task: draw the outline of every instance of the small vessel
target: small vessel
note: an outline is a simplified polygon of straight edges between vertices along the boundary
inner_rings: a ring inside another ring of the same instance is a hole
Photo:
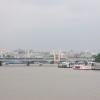
[[[40,63],[39,62],[39,66],[42,66],[44,64]]]
[[[59,62],[58,64],[58,68],[70,68],[70,63],[68,62]]]

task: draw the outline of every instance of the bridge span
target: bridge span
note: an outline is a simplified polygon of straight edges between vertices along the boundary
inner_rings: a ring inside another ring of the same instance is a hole
[[[28,62],[33,63],[38,62],[42,63],[49,62],[49,61],[43,58],[0,58],[0,62],[17,62],[15,61],[24,62]]]

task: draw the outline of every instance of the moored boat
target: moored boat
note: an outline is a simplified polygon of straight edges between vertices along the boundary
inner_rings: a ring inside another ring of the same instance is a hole
[[[68,62],[59,62],[58,64],[58,68],[70,68],[70,63]]]
[[[92,69],[91,65],[75,65],[74,64],[73,69],[78,70],[91,70]]]

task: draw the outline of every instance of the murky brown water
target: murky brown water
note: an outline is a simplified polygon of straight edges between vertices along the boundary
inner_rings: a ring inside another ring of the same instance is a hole
[[[100,100],[100,71],[87,71],[83,70],[79,71],[80,70],[67,69],[63,69],[55,67],[33,67],[18,67],[14,66],[10,67],[0,67],[0,100]]]

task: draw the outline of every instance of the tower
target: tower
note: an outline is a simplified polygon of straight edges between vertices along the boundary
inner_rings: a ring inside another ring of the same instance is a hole
[[[53,51],[54,61],[54,63],[58,63],[60,61],[61,55],[60,51],[55,51],[57,52]]]

